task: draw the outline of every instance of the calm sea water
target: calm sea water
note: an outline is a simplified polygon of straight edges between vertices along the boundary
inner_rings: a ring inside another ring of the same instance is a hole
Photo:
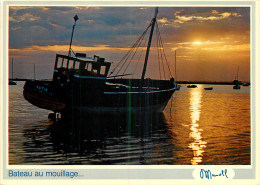
[[[239,90],[233,90],[232,86],[226,85],[211,85],[214,89],[210,91],[203,90],[210,85],[199,85],[197,89],[186,89],[186,85],[182,85],[181,90],[175,92],[163,113],[157,114],[146,113],[146,115],[132,116],[127,115],[123,116],[115,116],[107,115],[100,116],[86,115],[74,116],[70,119],[54,122],[48,120],[49,111],[38,108],[27,102],[23,97],[23,82],[18,82],[18,86],[9,86],[9,164],[26,164],[34,165],[43,164],[82,165],[86,164],[93,165],[112,165],[123,164],[130,165],[134,164],[141,165],[149,164],[188,165],[205,164],[218,165],[235,165],[250,164],[250,87],[243,87]]]

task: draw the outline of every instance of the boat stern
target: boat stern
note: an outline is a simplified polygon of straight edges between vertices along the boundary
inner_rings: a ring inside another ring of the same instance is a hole
[[[60,112],[66,108],[66,103],[63,101],[55,97],[55,92],[53,87],[52,86],[52,82],[50,81],[42,81],[32,80],[28,80],[25,82],[23,94],[25,99],[30,103],[35,106],[45,109],[54,111],[55,112]]]

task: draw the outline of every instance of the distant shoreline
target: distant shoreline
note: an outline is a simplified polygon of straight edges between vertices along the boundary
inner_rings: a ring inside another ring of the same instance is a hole
[[[234,85],[234,83],[232,82],[200,82],[198,81],[194,82],[182,81],[178,81],[175,83],[180,84],[203,84],[218,85]],[[241,85],[242,85],[242,82],[238,83]]]
[[[234,83],[232,82],[208,82],[194,81],[195,82],[187,81],[176,81],[177,84],[203,84],[218,85],[234,85]],[[15,78],[13,79],[9,79],[9,81],[20,81],[33,80],[31,79]],[[241,86],[243,82],[240,82],[240,84]],[[50,79],[43,79],[46,80],[52,80]],[[244,82],[247,83],[249,82]]]

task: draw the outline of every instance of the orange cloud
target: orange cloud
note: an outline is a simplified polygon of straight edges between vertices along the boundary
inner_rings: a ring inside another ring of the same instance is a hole
[[[20,10],[33,8],[35,7],[25,6],[10,6],[10,8],[9,6],[10,10]]]
[[[220,13],[216,10],[212,10],[211,13],[215,15],[213,16],[189,16],[179,15],[180,12],[175,12],[175,13],[177,20],[173,21],[176,23],[180,23],[181,24],[185,22],[192,21],[190,20],[207,21],[220,20],[225,19],[231,16],[238,17],[242,17],[242,15],[238,13],[234,12],[226,12]]]
[[[223,19],[228,17],[232,14],[228,12],[223,12],[225,13],[221,13],[221,15]]]
[[[31,21],[35,21],[40,19],[40,17],[35,16],[29,13],[27,13],[21,16],[11,16],[9,17],[9,21],[16,22],[21,22],[27,20]]]
[[[92,9],[96,10],[100,10],[103,8],[99,7],[89,6],[85,7],[81,6],[76,6],[78,7],[74,7],[78,10],[84,10],[82,11]]]
[[[207,47],[203,48],[203,50],[214,51],[218,50],[219,51],[237,51],[235,52],[244,51],[250,51],[250,44],[245,44],[235,45],[231,45],[227,44],[225,45],[218,46],[212,47]]]
[[[26,47],[21,49],[9,49],[9,51],[26,51],[30,52],[35,51],[68,51],[69,46],[67,45],[50,45],[44,46],[34,45],[30,47]],[[125,51],[129,50],[129,48],[113,47],[112,47],[108,45],[104,45],[86,46],[81,46],[76,45],[72,46],[72,49],[76,51],[97,51],[114,50],[118,50]]]
[[[167,18],[160,18],[162,19],[158,19],[157,21],[164,24],[169,23],[169,22]]]
[[[95,21],[93,20],[88,20],[88,23],[95,23]]]
[[[250,51],[250,44],[225,44],[225,42],[217,41],[200,41],[199,44],[196,44],[196,42],[186,42],[178,43],[178,48],[193,50],[199,49],[209,51],[237,51],[235,52],[244,51]]]

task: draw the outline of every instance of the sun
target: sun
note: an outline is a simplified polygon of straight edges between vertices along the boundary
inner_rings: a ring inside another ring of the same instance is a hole
[[[201,42],[200,41],[196,41],[192,43],[195,45],[201,45]]]

